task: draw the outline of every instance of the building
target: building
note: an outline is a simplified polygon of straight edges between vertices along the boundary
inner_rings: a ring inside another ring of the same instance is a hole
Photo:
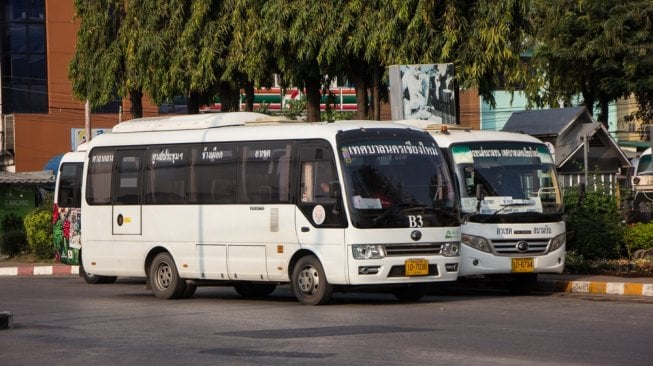
[[[79,20],[75,19],[73,0],[4,0],[0,12],[0,29],[1,34],[0,56],[2,101],[1,108],[0,171],[41,171],[53,157],[72,150],[75,138],[83,139],[85,134],[85,115],[84,102],[73,99],[71,83],[68,78],[68,65],[74,54],[76,36],[79,26]],[[123,101],[116,101],[101,113],[94,113],[91,120],[93,128],[108,128],[129,117],[121,106]],[[144,115],[156,114],[156,107],[144,101]]]
[[[572,107],[568,108],[522,111],[513,113],[503,127],[503,131],[523,133],[539,138],[550,147],[563,187],[576,185],[582,182],[590,184],[601,183],[612,186],[617,183],[623,185],[631,164],[622,150],[603,124],[596,122],[585,107]]]

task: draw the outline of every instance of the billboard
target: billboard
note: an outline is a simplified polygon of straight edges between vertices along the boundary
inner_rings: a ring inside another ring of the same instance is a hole
[[[76,151],[78,146],[83,143],[87,142],[86,135],[86,130],[82,128],[71,128],[71,151]],[[105,128],[95,128],[91,129],[92,137],[95,137],[104,133],[110,133],[112,128],[103,129]]]
[[[391,65],[389,69],[391,112],[393,120],[410,119],[428,120],[434,123],[457,124],[455,89],[453,80],[454,76],[454,67],[452,63],[441,64]]]

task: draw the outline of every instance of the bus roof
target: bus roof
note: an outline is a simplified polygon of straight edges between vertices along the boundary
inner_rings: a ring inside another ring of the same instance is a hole
[[[126,133],[135,132],[158,131],[186,130],[211,128],[244,125],[248,123],[275,122],[282,121],[281,119],[260,113],[250,112],[231,112],[227,113],[221,113],[199,114],[157,117],[148,117],[135,119],[123,122],[116,125],[112,128],[112,133]]]
[[[172,117],[139,119],[121,123],[113,127],[113,133],[103,134],[98,136],[91,140],[89,149],[95,146],[105,146],[180,143],[220,141],[268,140],[297,138],[310,139],[327,139],[334,138],[339,131],[378,128],[390,128],[411,129],[419,131],[423,130],[409,126],[388,122],[360,120],[340,121],[334,123],[324,122],[301,122],[275,119],[263,114],[243,112],[205,115],[188,115]]]
[[[424,129],[434,136],[438,144],[442,148],[446,148],[453,144],[465,142],[495,141],[516,142],[535,143],[544,144],[541,140],[529,135],[520,133],[502,131],[482,130],[475,130],[465,129],[455,125],[432,124],[431,121],[415,120],[402,120],[396,122],[414,127]]]

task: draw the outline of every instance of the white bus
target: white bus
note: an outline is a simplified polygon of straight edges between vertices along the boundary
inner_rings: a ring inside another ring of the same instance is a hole
[[[56,259],[62,263],[72,265],[79,265],[79,274],[90,284],[115,282],[116,277],[96,276],[86,271],[81,260],[81,199],[82,195],[81,190],[83,175],[83,166],[86,155],[87,144],[85,143],[78,147],[77,151],[65,153],[60,161],[56,178],[53,202],[53,242]]]
[[[83,186],[82,223],[84,229],[82,258],[89,271],[99,276],[147,276],[148,284],[159,299],[191,297],[198,285],[231,285],[244,297],[268,296],[278,284],[289,283],[296,298],[303,304],[324,304],[335,289],[362,285],[396,285],[391,289],[399,300],[417,300],[423,296],[428,283],[457,280],[459,260],[460,227],[456,213],[456,194],[443,156],[431,136],[423,131],[389,123],[358,121],[331,123],[266,122],[267,116],[256,113],[238,112],[132,120],[116,125],[111,133],[94,138],[89,145]]]
[[[505,280],[510,290],[517,293],[528,292],[535,283],[538,273],[560,273],[564,270],[566,247],[566,231],[563,219],[563,203],[553,159],[547,146],[537,138],[523,134],[494,131],[484,131],[449,128],[444,125],[426,125],[424,121],[401,121],[408,125],[424,128],[431,133],[446,156],[455,177],[459,192],[463,220],[461,226],[462,241],[460,277],[483,275],[484,277]]]

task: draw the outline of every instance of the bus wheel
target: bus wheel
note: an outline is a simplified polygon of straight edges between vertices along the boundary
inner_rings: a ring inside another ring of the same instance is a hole
[[[276,284],[238,284],[233,286],[237,293],[243,297],[248,298],[263,298],[269,296],[276,288]]]
[[[322,266],[319,260],[314,255],[308,255],[299,259],[295,266],[292,274],[291,285],[292,290],[295,296],[302,304],[311,305],[321,305],[326,303],[330,300],[333,290],[333,286],[328,283]]]
[[[89,284],[108,284],[113,283],[117,280],[117,276],[101,276],[95,275],[86,271],[83,265],[81,258],[81,253],[80,255],[79,264],[80,262],[79,271],[80,276],[84,278],[85,282]]]
[[[409,285],[394,289],[393,294],[399,301],[406,302],[414,302],[419,300],[423,298],[426,294],[426,287],[422,285]]]
[[[164,299],[177,299],[182,297],[187,287],[186,282],[179,277],[174,261],[168,253],[164,252],[155,256],[149,271],[149,278],[153,293],[156,297]]]

